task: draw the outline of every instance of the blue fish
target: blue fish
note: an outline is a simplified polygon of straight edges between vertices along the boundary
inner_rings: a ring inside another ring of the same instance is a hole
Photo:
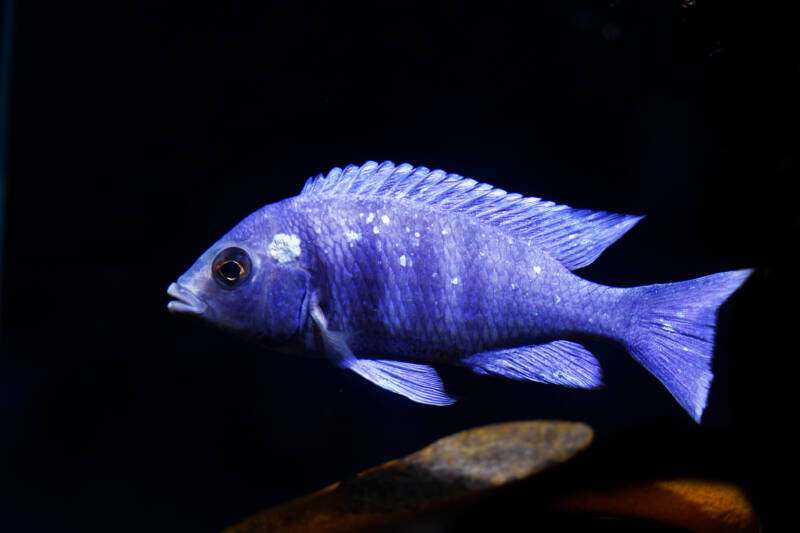
[[[371,161],[310,178],[299,195],[265,206],[245,218],[206,251],[168,290],[170,312],[192,315],[281,351],[328,359],[383,388],[424,404],[445,405],[453,402],[432,364],[456,364],[478,373],[580,388],[596,388],[602,384],[601,364],[580,342],[589,337],[619,343],[660,381],[698,423],[704,410],[712,377],[711,363],[717,309],[753,272],[748,269],[718,273],[686,281],[620,289],[593,283],[572,272],[588,265],[643,217],[580,209],[514,193],[441,170]]]

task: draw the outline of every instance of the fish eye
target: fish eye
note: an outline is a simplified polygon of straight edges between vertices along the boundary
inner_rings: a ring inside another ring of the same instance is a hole
[[[236,247],[230,247],[221,251],[214,260],[212,268],[214,277],[219,284],[225,288],[235,288],[245,281],[249,277],[251,270],[251,262],[247,252],[240,248]]]

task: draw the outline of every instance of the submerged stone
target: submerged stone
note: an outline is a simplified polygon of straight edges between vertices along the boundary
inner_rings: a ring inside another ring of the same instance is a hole
[[[694,532],[756,533],[759,529],[758,520],[753,506],[741,488],[726,482],[695,479],[664,479],[640,482],[601,490],[588,490],[576,492],[554,502],[553,508],[566,511],[627,517],[651,521]]]
[[[345,532],[378,527],[409,518],[420,512],[466,501],[479,494],[525,479],[568,460],[587,447],[593,439],[593,431],[589,426],[576,422],[544,421],[522,421],[495,424],[467,430],[445,437],[406,457],[388,462],[312,494],[269,509],[227,529],[228,533],[283,532]]]

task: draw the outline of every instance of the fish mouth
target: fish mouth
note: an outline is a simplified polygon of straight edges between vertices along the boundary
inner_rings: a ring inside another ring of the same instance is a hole
[[[176,299],[168,302],[167,308],[170,313],[177,314],[187,314],[200,315],[206,311],[207,305],[190,291],[177,283],[173,282],[169,286],[167,290],[167,294]]]

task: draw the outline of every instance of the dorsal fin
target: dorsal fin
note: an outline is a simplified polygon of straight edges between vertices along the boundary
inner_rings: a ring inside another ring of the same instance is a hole
[[[368,161],[361,166],[349,165],[343,169],[335,167],[325,177],[321,174],[308,180],[300,195],[354,195],[401,198],[445,210],[469,215],[487,224],[502,228],[508,235],[533,242],[570,270],[581,268],[593,262],[603,250],[618,239],[643,217],[582,209],[578,209],[533,197],[524,197],[460,175],[411,165],[407,163],[396,166],[390,161],[382,162]]]

